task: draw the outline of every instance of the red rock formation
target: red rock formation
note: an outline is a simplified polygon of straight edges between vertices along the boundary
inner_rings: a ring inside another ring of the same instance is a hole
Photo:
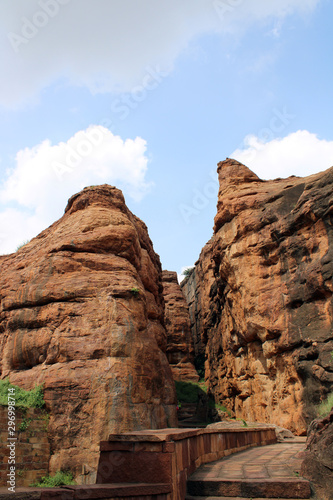
[[[217,399],[234,411],[239,418],[274,423],[300,434],[305,433],[307,425],[316,415],[316,407],[333,385],[333,369],[329,352],[333,350],[332,322],[333,228],[333,168],[322,173],[303,178],[292,177],[263,182],[245,166],[231,159],[218,164],[220,186],[214,236],[203,250],[193,274],[181,284],[189,305],[193,332],[197,335],[196,350],[206,353],[206,376],[210,390]]]
[[[162,275],[163,289],[163,294],[165,302],[165,324],[167,335],[167,355],[175,381],[198,381],[199,377],[193,363],[194,358],[193,355],[194,351],[190,325],[189,312],[187,304],[179,284],[176,272],[163,271]]]
[[[301,469],[302,476],[311,481],[314,485],[317,497],[323,500],[331,500],[333,496],[332,494],[333,490],[333,408],[329,415],[324,418],[318,418],[312,422],[308,430],[307,447]]]
[[[44,384],[44,395],[50,418],[49,430],[53,454],[50,463],[50,471],[70,468],[78,476],[83,468],[92,472],[86,482],[93,482],[99,455],[99,442],[112,433],[177,426],[175,389],[171,371],[165,354],[166,334],[163,326],[163,304],[160,261],[154,251],[145,225],[127,209],[121,190],[106,185],[85,189],[70,199],[63,217],[17,252],[0,259],[0,338],[1,378],[9,377],[11,382],[29,390],[36,384]]]

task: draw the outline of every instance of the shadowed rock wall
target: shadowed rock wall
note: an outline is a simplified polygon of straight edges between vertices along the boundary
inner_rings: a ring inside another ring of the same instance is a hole
[[[187,304],[179,284],[176,272],[163,271],[162,275],[163,287],[163,293],[165,304],[165,326],[167,334],[167,355],[175,381],[176,380],[187,381],[198,381],[199,377],[193,364],[194,354],[193,343],[189,316],[189,312]]]

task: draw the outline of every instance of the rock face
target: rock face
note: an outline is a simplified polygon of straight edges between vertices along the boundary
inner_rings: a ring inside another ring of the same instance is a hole
[[[331,500],[333,488],[333,409],[327,417],[314,420],[311,424],[308,430],[307,447],[304,460],[302,464],[301,472],[302,476],[309,480],[314,484],[317,496],[322,500]]]
[[[193,363],[193,355],[194,351],[190,325],[189,312],[187,304],[179,284],[176,272],[163,271],[162,275],[163,287],[163,293],[165,304],[165,326],[167,334],[167,355],[172,371],[174,379],[178,381],[198,381],[199,377]]]
[[[299,434],[304,434],[307,426],[316,416],[316,407],[331,389],[333,381],[333,367],[330,354],[333,349],[332,320],[333,230],[333,168],[321,173],[304,178],[293,177],[263,182],[245,166],[234,160],[227,160],[218,164],[220,188],[213,237],[203,249],[192,275],[181,284],[189,306],[196,353],[205,356],[205,371],[209,389],[218,401],[222,402],[240,418],[277,424]]]
[[[44,384],[44,396],[50,416],[49,430],[52,454],[49,470],[72,469],[80,482],[94,482],[99,453],[99,442],[112,433],[177,426],[175,389],[171,371],[165,354],[166,334],[163,325],[164,311],[159,257],[155,253],[145,225],[127,209],[121,190],[106,185],[85,189],[70,199],[63,217],[17,252],[0,258],[0,338],[1,378],[9,377],[12,383],[28,389],[37,384]],[[82,469],[86,475],[79,479]]]

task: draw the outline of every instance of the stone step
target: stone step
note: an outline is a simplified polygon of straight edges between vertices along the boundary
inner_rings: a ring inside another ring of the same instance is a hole
[[[293,479],[289,478],[277,478],[275,479],[245,479],[241,480],[211,479],[199,480],[189,479],[187,485],[188,497],[193,496],[198,500],[198,497],[204,497],[232,498],[248,498],[256,499],[260,498],[287,499],[307,499],[311,498],[311,490],[310,483],[304,479],[298,478]]]

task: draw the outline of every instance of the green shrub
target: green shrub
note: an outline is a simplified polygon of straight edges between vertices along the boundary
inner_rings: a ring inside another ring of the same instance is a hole
[[[213,398],[207,394],[207,387],[204,381],[194,382],[175,381],[177,397],[177,400],[182,403],[198,403],[200,393],[207,405],[211,409],[218,407],[224,410],[223,406],[215,403]]]
[[[30,486],[41,487],[56,487],[64,485],[72,485],[76,484],[72,473],[68,471],[58,471],[54,476],[50,476],[50,475],[42,477],[40,481],[33,484]]]
[[[178,402],[189,403],[197,403],[198,399],[198,391],[201,389],[195,384],[190,382],[176,381],[175,381],[177,397]]]
[[[328,415],[333,407],[333,393],[332,393],[328,395],[327,399],[320,404],[318,408],[318,413],[320,416],[324,416]]]
[[[134,287],[132,288],[131,288],[130,292],[131,292],[133,296],[137,297],[138,296],[140,292],[139,288]]]
[[[18,408],[43,408],[45,404],[43,393],[43,385],[37,386],[36,384],[35,388],[29,391],[23,389],[10,383],[8,378],[4,380],[0,380],[0,405],[7,406],[8,404],[8,394],[10,394],[15,398],[15,406]],[[16,392],[12,393],[7,392],[9,388],[13,389],[14,388]]]
[[[21,244],[17,246],[16,251],[17,251],[23,247],[31,241],[29,240],[27,240],[21,243]]]
[[[182,274],[186,277],[189,277],[192,273],[195,268],[193,267],[189,267],[185,269]]]

